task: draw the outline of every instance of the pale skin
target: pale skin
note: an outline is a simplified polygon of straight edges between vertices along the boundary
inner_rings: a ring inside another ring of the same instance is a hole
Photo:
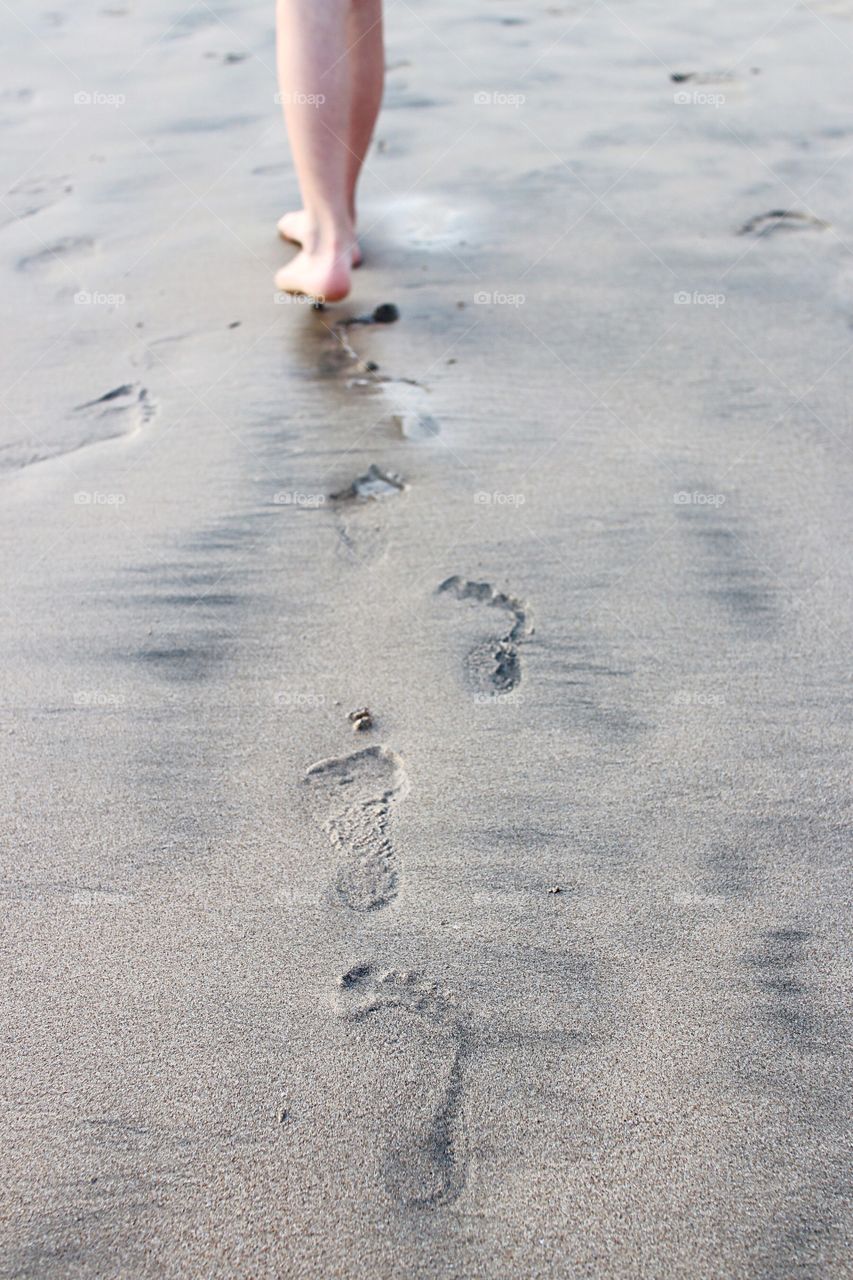
[[[350,291],[352,267],[360,265],[361,255],[356,236],[356,187],[381,103],[384,73],[382,0],[277,0],[277,57],[280,91],[304,208],[284,214],[277,226],[282,237],[301,246],[300,252],[275,275],[278,289],[330,302],[344,299]]]

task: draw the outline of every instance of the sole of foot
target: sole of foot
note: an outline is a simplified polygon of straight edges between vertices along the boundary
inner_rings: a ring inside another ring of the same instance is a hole
[[[309,298],[318,304],[341,301],[347,297],[351,289],[350,266],[340,255],[311,254],[301,251],[284,267],[275,274],[275,287],[283,293]]]

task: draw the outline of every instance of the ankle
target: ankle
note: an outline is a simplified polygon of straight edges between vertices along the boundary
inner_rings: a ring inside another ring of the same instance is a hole
[[[306,253],[337,257],[351,252],[355,239],[354,226],[350,220],[327,220],[314,217],[308,212],[308,229],[302,246]]]

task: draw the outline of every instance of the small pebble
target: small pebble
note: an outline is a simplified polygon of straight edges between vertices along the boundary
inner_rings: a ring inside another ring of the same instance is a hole
[[[396,322],[399,318],[399,311],[396,305],[392,303],[384,303],[376,307],[372,314],[372,319],[374,323],[386,324]]]
[[[548,894],[559,894],[562,892],[562,888],[559,886],[553,886],[548,889]]]

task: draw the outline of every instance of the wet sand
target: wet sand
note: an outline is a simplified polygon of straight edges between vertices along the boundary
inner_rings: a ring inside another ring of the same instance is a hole
[[[0,248],[3,314],[0,546],[4,563],[0,804],[4,933],[0,1275],[61,1277],[717,1277],[756,1280],[850,1276],[850,955],[851,349],[853,345],[853,4],[570,4],[389,3],[387,98],[363,188],[364,265],[349,303],[321,312],[274,297],[271,276],[287,256],[274,227],[296,192],[276,105],[269,5],[118,3],[63,15],[30,4],[1,18],[13,65],[0,101],[5,144]],[[400,318],[351,324],[388,303]]]

